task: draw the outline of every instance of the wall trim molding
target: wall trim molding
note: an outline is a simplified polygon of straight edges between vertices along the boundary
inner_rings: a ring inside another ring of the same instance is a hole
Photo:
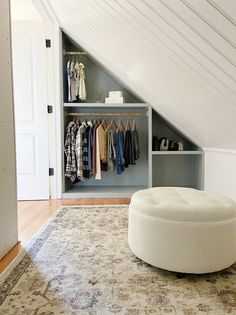
[[[235,154],[236,156],[236,150],[230,149],[213,148],[203,148],[203,151],[208,152],[224,153],[231,154]]]

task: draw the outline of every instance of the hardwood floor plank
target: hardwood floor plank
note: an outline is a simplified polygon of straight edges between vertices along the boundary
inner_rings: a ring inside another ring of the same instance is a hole
[[[22,248],[26,246],[33,236],[40,228],[55,212],[60,206],[65,206],[94,205],[118,205],[123,204],[127,205],[131,202],[129,198],[107,198],[109,199],[102,198],[100,199],[96,198],[91,199],[54,199],[38,201],[18,201],[18,228],[19,240],[20,242],[13,247],[8,254],[3,257],[0,261],[0,273],[5,269],[18,254]]]

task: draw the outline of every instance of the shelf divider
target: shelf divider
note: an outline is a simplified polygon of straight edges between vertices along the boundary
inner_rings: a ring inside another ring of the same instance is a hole
[[[193,151],[152,151],[152,155],[198,155],[196,154],[201,155],[202,153],[202,151],[200,150],[195,150],[197,151],[191,150]]]

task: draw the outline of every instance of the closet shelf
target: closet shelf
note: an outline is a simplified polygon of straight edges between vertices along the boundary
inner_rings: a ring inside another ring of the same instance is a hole
[[[152,154],[155,155],[201,155],[202,153],[202,151],[200,150],[195,150],[197,151],[191,150],[193,151],[152,151]]]
[[[106,103],[64,103],[64,107],[84,108],[117,108],[115,107],[122,108],[148,108],[148,104],[144,103]]]
[[[63,193],[62,197],[65,198],[109,198],[122,198],[129,198],[133,195],[132,194],[139,190],[149,188],[146,186],[89,186],[91,185],[83,186],[77,186],[75,185],[65,192]]]

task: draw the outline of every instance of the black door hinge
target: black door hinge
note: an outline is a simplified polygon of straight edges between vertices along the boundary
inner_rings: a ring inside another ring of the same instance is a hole
[[[51,46],[51,40],[50,39],[46,39],[46,48],[50,48]]]
[[[54,176],[54,168],[49,168],[49,176]]]
[[[53,113],[53,106],[52,105],[48,105],[47,107],[47,111],[49,114]]]

